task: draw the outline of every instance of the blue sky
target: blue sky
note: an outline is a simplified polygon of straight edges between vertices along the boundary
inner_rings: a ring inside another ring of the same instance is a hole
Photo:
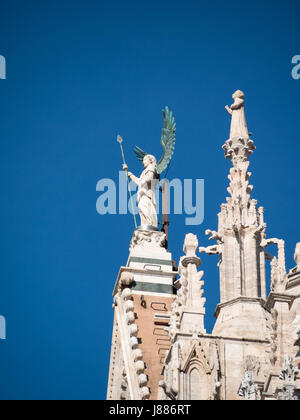
[[[124,138],[129,169],[138,174],[140,167],[131,149],[136,145],[160,155],[161,111],[166,104],[174,111],[177,124],[177,146],[169,177],[205,179],[205,220],[200,227],[185,227],[184,216],[171,216],[170,247],[176,261],[180,257],[185,234],[191,231],[198,235],[201,246],[209,245],[205,232],[206,228],[216,229],[219,207],[227,195],[229,161],[225,160],[221,147],[228,137],[230,119],[223,106],[231,104],[231,95],[238,88],[245,91],[248,126],[258,149],[251,158],[253,197],[264,207],[269,236],[286,239],[287,269],[294,266],[293,255],[296,242],[300,241],[299,222],[299,173],[300,145],[299,122],[300,80],[291,79],[292,57],[300,53],[299,36],[299,2],[259,1],[163,1],[49,1],[13,1],[2,3],[0,20],[0,53],[7,59],[7,80],[0,80],[0,130],[2,149],[0,155],[1,208],[1,253],[0,313],[7,319],[7,341],[0,341],[0,399],[105,399],[112,325],[112,291],[120,265],[126,264],[133,223],[132,216],[100,216],[96,211],[96,184],[101,177],[117,180],[121,162],[120,151],[115,139],[119,132]],[[219,289],[216,257],[202,256],[207,304],[206,326],[209,332],[214,324],[213,312],[218,301]]]

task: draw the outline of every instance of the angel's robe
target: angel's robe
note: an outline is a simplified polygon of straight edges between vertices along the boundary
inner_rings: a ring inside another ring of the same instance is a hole
[[[132,180],[138,185],[138,193],[137,195],[138,207],[141,220],[141,226],[150,226],[158,229],[158,222],[156,202],[156,192],[158,181],[158,176],[156,168],[154,164],[149,164],[142,173],[140,177],[131,176]]]

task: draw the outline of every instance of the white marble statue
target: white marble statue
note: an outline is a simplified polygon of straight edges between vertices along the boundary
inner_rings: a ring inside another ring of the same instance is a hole
[[[158,230],[158,222],[155,193],[160,176],[167,168],[172,158],[175,148],[175,138],[176,126],[172,111],[170,111],[167,106],[163,112],[163,126],[161,140],[161,144],[163,148],[163,155],[158,163],[154,156],[145,152],[137,146],[134,151],[136,154],[138,159],[142,162],[145,169],[144,170],[139,178],[128,171],[128,167],[124,160],[123,169],[127,172],[128,176],[138,187],[138,207],[141,220],[141,225],[140,229],[145,230]]]
[[[230,134],[230,138],[236,138],[234,137],[245,138],[249,138],[249,134],[245,117],[244,102],[245,95],[241,90],[237,90],[232,96],[234,102],[230,108],[226,105],[226,109],[232,117],[231,127]]]
[[[158,228],[158,221],[155,195],[158,182],[157,163],[155,157],[151,155],[146,155],[143,160],[144,170],[139,178],[135,176],[135,175],[128,171],[128,166],[125,164],[123,165],[123,169],[128,172],[128,176],[138,187],[138,194],[137,198],[138,202],[138,207],[141,220],[141,227],[149,227]]]

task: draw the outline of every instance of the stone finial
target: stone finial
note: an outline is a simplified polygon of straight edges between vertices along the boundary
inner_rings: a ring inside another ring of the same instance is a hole
[[[294,255],[294,259],[297,265],[298,270],[300,271],[300,243],[299,241],[296,245],[295,253]]]
[[[297,368],[293,365],[293,359],[291,356],[287,355],[285,358],[283,366],[280,374],[279,379],[284,381],[285,383],[294,384],[297,376],[299,372]]]
[[[283,381],[283,384],[282,391],[280,394],[279,399],[284,400],[298,400],[298,398],[295,391],[296,391],[296,378],[299,373],[298,369],[293,365],[293,359],[291,356],[287,355],[284,362],[281,373],[280,374],[279,379]]]
[[[203,288],[204,282],[202,279],[204,272],[202,271],[198,272],[198,268],[201,264],[201,260],[196,254],[198,243],[197,235],[189,234],[185,236],[184,249],[185,256],[181,257],[179,265],[179,270],[180,278],[177,282],[178,286],[180,286],[175,300],[172,305],[172,310],[170,319],[169,336],[172,343],[174,342],[177,333],[180,329],[185,332],[188,328],[189,333],[192,325],[197,325],[197,332],[205,333],[204,322],[205,309],[204,307],[206,299],[202,297],[204,292]]]
[[[253,381],[253,376],[252,372],[246,371],[244,377],[244,378],[241,383],[238,391],[238,395],[244,400],[259,400],[259,393],[258,386]]]
[[[183,250],[187,257],[196,257],[196,252],[198,245],[198,240],[196,235],[190,233],[186,235],[184,245]]]
[[[186,267],[190,264],[195,264],[198,268],[200,264],[201,266],[201,260],[198,256],[197,258],[196,252],[198,245],[198,240],[196,235],[189,233],[191,234],[187,234],[185,238],[183,250],[186,255],[186,256],[181,259],[181,262],[184,267]]]

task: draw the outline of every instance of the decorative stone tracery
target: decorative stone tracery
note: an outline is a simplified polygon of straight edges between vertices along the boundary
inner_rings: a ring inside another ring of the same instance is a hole
[[[296,377],[299,373],[299,370],[295,367],[293,363],[293,359],[291,356],[287,355],[285,358],[284,362],[279,378],[283,383],[282,390],[279,394],[278,399],[283,400],[300,400],[296,394]]]

